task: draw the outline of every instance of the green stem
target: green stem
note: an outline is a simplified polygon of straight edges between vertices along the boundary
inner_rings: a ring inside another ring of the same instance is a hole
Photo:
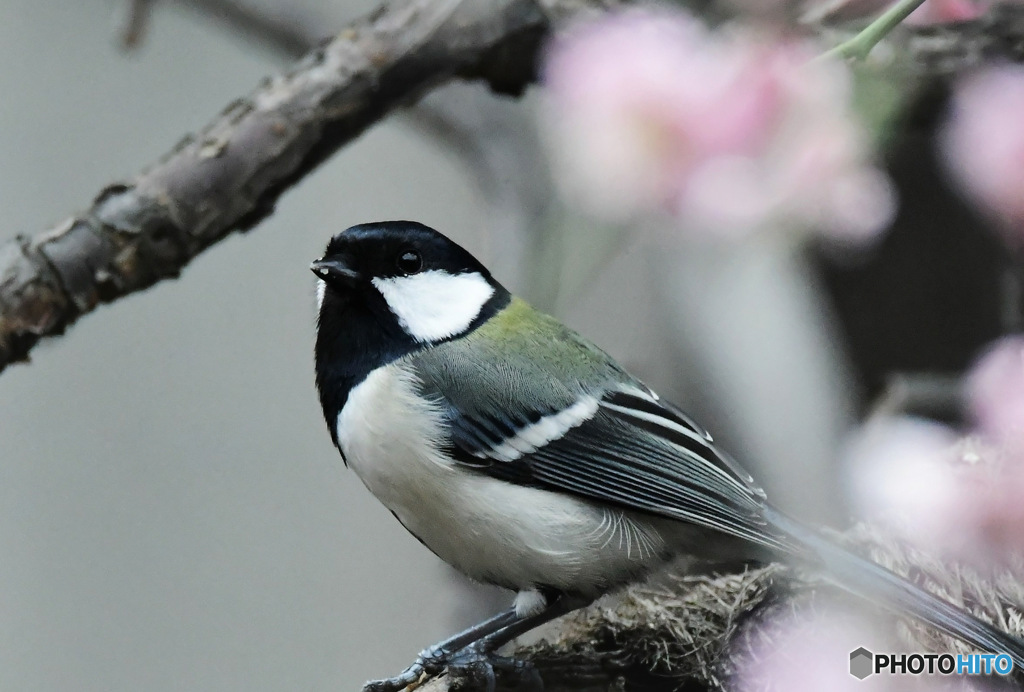
[[[864,60],[873,48],[889,33],[926,0],[900,0],[855,36],[825,53],[822,57],[834,57],[842,59]]]

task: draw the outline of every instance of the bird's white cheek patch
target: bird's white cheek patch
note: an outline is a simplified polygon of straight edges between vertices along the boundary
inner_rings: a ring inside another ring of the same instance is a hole
[[[372,283],[382,295],[404,330],[418,342],[428,342],[447,338],[461,333],[471,324],[494,293],[493,287],[477,272],[453,274],[438,270],[430,270],[411,276],[373,279]]]

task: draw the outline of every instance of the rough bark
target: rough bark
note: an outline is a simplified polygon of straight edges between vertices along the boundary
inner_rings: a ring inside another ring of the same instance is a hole
[[[18,236],[0,246],[0,371],[13,362],[24,361],[40,338],[59,334],[94,308],[178,275],[191,259],[235,230],[247,230],[271,212],[278,197],[346,143],[397,107],[412,103],[432,88],[455,77],[487,80],[495,91],[517,95],[533,80],[538,47],[552,24],[568,16],[617,4],[618,0],[408,0],[385,6],[312,51],[285,74],[267,80],[247,96],[232,103],[202,131],[188,137],[131,182],[110,185],[100,192],[88,210],[37,236]],[[948,74],[993,58],[1020,60],[1024,55],[1024,6],[1004,5],[983,19],[951,27],[902,29],[891,41],[904,49],[922,74]],[[303,41],[298,33],[288,45],[296,51]]]
[[[486,80],[496,92],[518,94],[533,80],[538,47],[556,15],[608,4],[599,0],[554,1],[542,6],[532,0],[411,0],[390,5],[346,27],[341,33],[307,55],[285,74],[265,80],[254,92],[234,102],[200,132],[185,138],[159,161],[128,183],[110,185],[100,192],[88,210],[37,236],[18,236],[0,247],[0,370],[26,357],[41,337],[58,334],[102,303],[112,301],[168,278],[176,277],[192,258],[232,232],[250,228],[272,212],[277,198],[342,146],[393,109],[413,102],[429,89],[454,77]]]

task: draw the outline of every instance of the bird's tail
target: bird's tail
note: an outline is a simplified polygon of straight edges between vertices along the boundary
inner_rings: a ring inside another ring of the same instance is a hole
[[[1006,653],[1013,659],[1015,671],[1024,671],[1024,640],[1002,631],[955,606],[925,591],[883,567],[853,554],[829,541],[808,528],[774,510],[770,510],[768,520],[809,551],[823,566],[829,579],[848,592],[876,603],[889,610],[908,615],[988,653]]]

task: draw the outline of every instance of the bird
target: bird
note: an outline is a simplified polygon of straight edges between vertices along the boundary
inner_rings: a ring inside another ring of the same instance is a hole
[[[370,692],[396,692],[462,661],[497,661],[496,650],[522,633],[579,608],[624,585],[644,579],[678,556],[747,561],[786,560],[809,566],[846,591],[927,624],[989,653],[1008,653],[1018,669],[1024,668],[1024,642],[839,546],[771,505],[761,487],[694,419],[664,399],[589,340],[507,291],[473,255],[438,231],[412,220],[358,224],[334,235],[311,268],[317,278],[318,312],[314,352],[316,387],[330,434],[344,461],[368,489],[424,546],[471,579],[515,591],[511,606],[490,618],[424,650],[402,674],[366,684]]]

